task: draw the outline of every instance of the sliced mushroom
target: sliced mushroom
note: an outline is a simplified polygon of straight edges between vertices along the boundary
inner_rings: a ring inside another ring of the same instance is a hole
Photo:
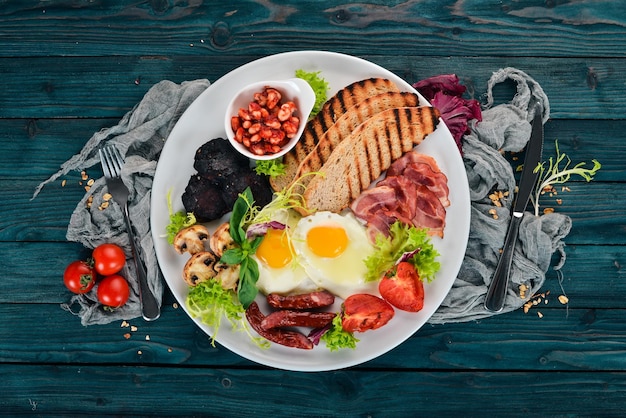
[[[217,276],[218,272],[216,269],[216,264],[218,263],[218,259],[212,252],[206,251],[195,253],[189,260],[188,260],[183,269],[183,278],[190,286],[194,286],[203,281],[211,279]]]
[[[188,252],[193,255],[197,253],[205,251],[204,242],[209,239],[210,234],[207,228],[200,224],[196,224],[189,227],[185,228],[178,232],[174,239],[174,247],[177,252],[181,254],[185,252]]]
[[[220,281],[221,286],[225,289],[236,289],[239,278],[240,265],[229,265],[222,263],[218,262],[215,267],[218,272],[216,279]]]
[[[232,238],[229,232],[230,226],[228,222],[225,222],[218,227],[211,237],[209,243],[210,249],[219,257],[221,257],[225,251],[235,246],[234,240]]]

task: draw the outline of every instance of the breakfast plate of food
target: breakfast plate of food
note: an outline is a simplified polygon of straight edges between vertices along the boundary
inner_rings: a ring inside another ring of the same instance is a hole
[[[297,371],[320,371],[340,369],[364,363],[390,351],[417,332],[443,302],[459,272],[469,235],[470,209],[469,190],[463,162],[453,138],[438,112],[411,85],[390,71],[368,61],[347,55],[322,51],[300,51],[267,56],[237,68],[211,84],[185,111],[167,138],[156,169],[151,196],[151,229],[160,270],[179,304],[212,341],[249,360],[275,368]],[[309,118],[301,118],[293,101],[281,100],[280,92],[271,86],[298,77],[308,81],[319,100]],[[248,105],[232,116],[227,110],[234,96],[244,87],[263,81]],[[236,151],[226,138],[232,137],[263,158],[250,158]],[[297,130],[299,139],[291,150],[280,149],[294,138]],[[274,151],[282,156],[271,160]]]

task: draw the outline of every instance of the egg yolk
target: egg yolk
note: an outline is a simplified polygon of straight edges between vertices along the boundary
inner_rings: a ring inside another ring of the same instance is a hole
[[[306,237],[308,248],[316,255],[321,257],[332,258],[336,257],[343,253],[346,249],[349,241],[345,231],[341,226],[327,225],[325,226],[318,226],[311,228],[308,232]]]
[[[291,263],[293,251],[291,243],[288,236],[284,231],[273,229],[268,229],[267,233],[255,253],[259,260],[268,266],[274,268],[282,268]]]

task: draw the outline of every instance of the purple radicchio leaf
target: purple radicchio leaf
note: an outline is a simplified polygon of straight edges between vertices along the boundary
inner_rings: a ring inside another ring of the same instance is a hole
[[[482,116],[478,102],[475,100],[466,100],[460,97],[448,95],[442,92],[437,92],[430,103],[439,110],[442,118],[453,136],[460,151],[462,151],[462,137],[469,132],[468,120],[475,119],[481,122]]]
[[[396,265],[397,265],[402,262],[408,261],[421,251],[421,248],[417,248],[411,251],[403,253],[401,257],[396,261]]]
[[[262,236],[266,234],[268,229],[284,230],[286,227],[286,225],[280,222],[276,221],[269,221],[271,222],[260,223],[254,224],[249,227],[246,232],[246,238],[250,239],[257,236]]]
[[[466,87],[460,84],[458,77],[454,74],[445,74],[427,78],[416,83],[412,86],[416,89],[426,98],[430,101],[434,97],[436,92],[444,92],[449,95],[460,96],[466,91]]]
[[[319,343],[321,338],[326,332],[330,330],[332,326],[332,322],[325,326],[312,329],[308,335],[307,336],[307,337],[313,344],[317,346]]]
[[[452,134],[459,150],[462,154],[462,137],[469,132],[468,120],[475,119],[480,122],[482,118],[480,106],[477,100],[473,99],[465,99],[461,97],[466,90],[466,87],[460,84],[458,77],[454,74],[448,74],[431,77],[418,82],[413,85],[430,103],[440,111],[441,117]]]

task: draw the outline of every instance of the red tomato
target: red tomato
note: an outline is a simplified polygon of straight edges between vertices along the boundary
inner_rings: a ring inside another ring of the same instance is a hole
[[[404,311],[417,312],[423,308],[424,302],[424,286],[413,264],[406,262],[401,262],[398,265],[394,274],[382,278],[379,284],[379,291],[382,297],[393,306]]]
[[[97,290],[97,296],[99,301],[104,305],[114,308],[118,308],[124,305],[127,301],[130,295],[130,289],[127,280],[119,275],[112,275],[104,278],[99,284]]]
[[[104,276],[112,275],[119,272],[123,267],[126,261],[126,257],[124,251],[117,245],[109,243],[99,245],[95,248],[92,255],[94,260],[94,269],[100,274]]]
[[[343,305],[342,328],[348,332],[362,332],[379,328],[386,324],[394,315],[394,310],[392,306],[384,300],[376,296],[368,294],[353,294],[344,301]]]
[[[85,293],[91,290],[95,284],[96,276],[93,268],[85,261],[74,261],[67,266],[64,272],[64,283],[67,288],[74,293],[81,294]]]

